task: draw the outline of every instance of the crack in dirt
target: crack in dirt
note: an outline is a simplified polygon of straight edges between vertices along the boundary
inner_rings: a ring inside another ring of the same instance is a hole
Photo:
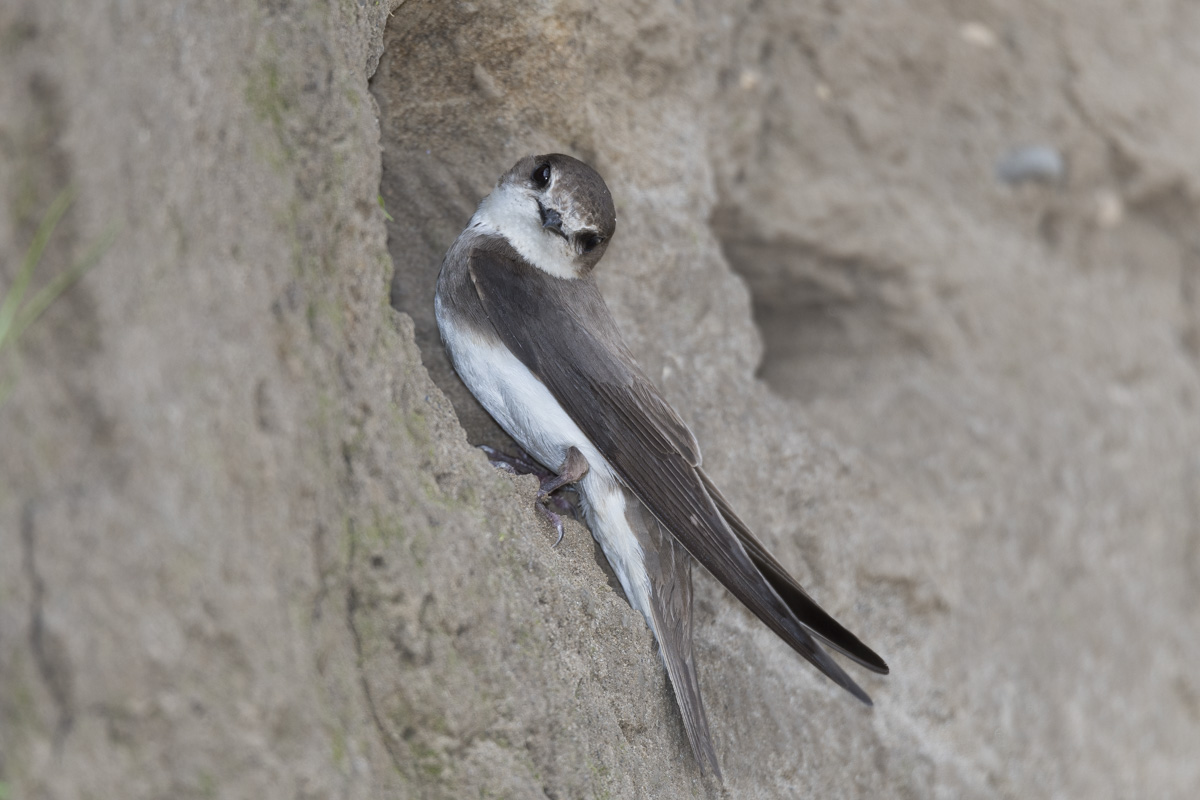
[[[31,587],[29,641],[39,676],[49,692],[57,710],[58,720],[55,726],[53,741],[55,751],[60,752],[75,719],[74,703],[71,696],[69,668],[61,652],[61,644],[47,634],[44,619],[44,610],[46,591],[45,581],[36,569],[35,500],[29,500],[23,506],[20,525],[20,535],[22,546],[23,569]]]
[[[363,663],[364,658],[362,637],[355,623],[354,616],[358,606],[358,596],[352,580],[348,576],[346,602],[346,619],[354,644],[356,659],[356,667],[364,698],[374,724],[379,733],[383,744],[398,774],[403,775],[407,774],[400,755],[397,751],[391,735],[384,724],[372,693]],[[356,557],[357,543],[353,522],[350,522],[350,537],[348,566],[351,571]]]

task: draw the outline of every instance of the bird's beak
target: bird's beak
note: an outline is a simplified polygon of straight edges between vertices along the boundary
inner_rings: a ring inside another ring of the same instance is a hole
[[[543,228],[551,230],[561,236],[567,238],[562,229],[562,219],[560,214],[556,209],[546,207],[539,202],[538,205]]]

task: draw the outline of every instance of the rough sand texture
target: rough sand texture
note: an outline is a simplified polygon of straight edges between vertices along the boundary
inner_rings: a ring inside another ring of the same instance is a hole
[[[471,445],[503,439],[450,372],[432,324],[431,289],[443,253],[498,175],[525,152],[561,150],[591,161],[610,182],[620,221],[598,279],[635,353],[699,436],[711,475],[812,594],[892,663],[892,677],[859,675],[878,706],[864,709],[792,654],[705,575],[697,585],[696,654],[730,798],[1194,797],[1200,782],[1200,266],[1200,9],[1189,3],[824,4],[711,2],[119,2],[68,4],[15,0],[0,6],[0,286],[9,287],[44,209],[64,185],[80,194],[41,260],[44,277],[62,269],[116,222],[121,232],[101,262],[0,359],[0,377],[17,382],[0,412],[0,786],[13,798],[719,797],[722,790],[699,777],[650,634],[608,575],[584,527],[572,523],[561,548],[533,508],[536,481],[497,473]],[[1001,182],[995,165],[1019,145],[1052,145],[1066,160],[1059,182]]]

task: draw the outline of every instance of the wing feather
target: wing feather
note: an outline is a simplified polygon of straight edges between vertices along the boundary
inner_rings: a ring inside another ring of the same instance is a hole
[[[566,280],[555,278],[496,248],[475,248],[468,259],[471,278],[492,326],[511,351],[544,383],[574,421],[610,463],[626,486],[695,559],[782,639],[837,684],[868,705],[871,699],[815,641],[755,564],[710,495],[697,470],[700,452],[687,428],[639,369],[627,350],[595,284],[586,279]]]
[[[762,544],[734,512],[703,470],[697,470],[709,494],[715,501],[722,515],[744,546],[752,561],[805,627],[834,649],[868,669],[880,674],[889,674],[887,663],[820,607]]]

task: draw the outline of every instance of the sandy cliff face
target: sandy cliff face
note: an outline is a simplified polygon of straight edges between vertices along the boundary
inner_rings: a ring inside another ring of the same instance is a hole
[[[720,792],[699,778],[651,638],[577,524],[560,547],[532,507],[535,481],[496,473],[470,445],[502,438],[450,372],[432,324],[431,288],[443,253],[498,175],[525,152],[568,151],[596,165],[612,187],[620,223],[598,277],[633,350],[700,437],[707,467],[746,518],[820,601],[890,661],[892,677],[863,677],[878,706],[864,710],[806,666],[705,576],[697,584],[696,656],[731,797],[1184,797],[1200,788],[1200,641],[1200,159],[1200,17],[1187,3],[958,5],[578,3],[117,3],[69,11],[29,0],[0,11],[0,286],[9,286],[42,212],[64,185],[79,192],[43,259],[44,276],[64,267],[116,222],[121,232],[102,260],[0,363],[18,382],[0,413],[0,777],[12,797],[709,797]],[[1014,146],[1052,144],[1067,165],[1058,181],[1003,183],[994,167]]]

